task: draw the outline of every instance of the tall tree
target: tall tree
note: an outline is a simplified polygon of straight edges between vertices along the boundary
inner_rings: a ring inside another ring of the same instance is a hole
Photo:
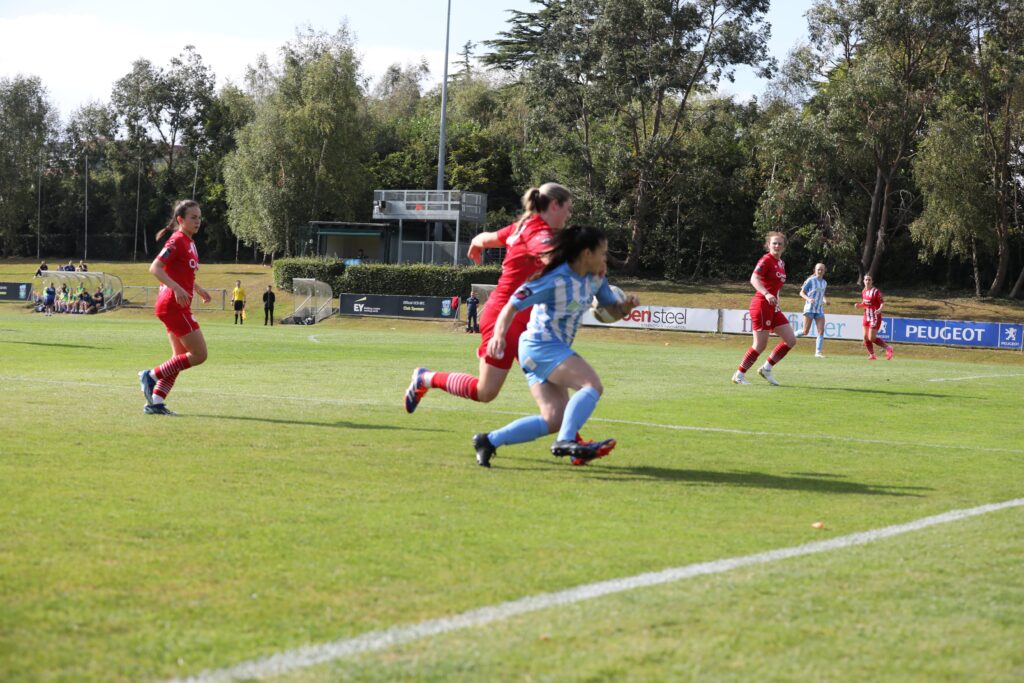
[[[40,177],[47,149],[53,142],[56,129],[56,114],[47,97],[46,91],[38,77],[17,76],[12,79],[0,78],[0,254],[11,255],[30,252],[29,246],[18,242],[19,233],[35,232],[42,229],[37,223],[37,205]],[[35,253],[35,240],[32,240],[31,253]]]
[[[687,111],[695,94],[713,91],[722,79],[731,80],[736,64],[752,65],[760,75],[769,75],[775,65],[766,52],[769,28],[764,22],[768,0],[533,0],[542,7],[536,12],[513,11],[510,29],[490,44],[494,51],[484,57],[485,63],[524,75],[523,86],[541,115],[537,135],[567,157],[569,173],[579,178],[585,192],[597,203],[608,185],[629,187],[623,208],[628,226],[626,268],[637,269],[648,235],[646,229],[658,212],[657,204],[675,169],[666,160],[684,132]],[[614,156],[614,164],[603,161]]]
[[[332,35],[307,30],[283,48],[281,65],[272,66],[264,60],[250,73],[249,82],[255,105],[253,120],[238,133],[238,146],[225,162],[229,222],[235,235],[269,252],[282,250],[290,254],[295,227],[313,220],[353,220],[361,207],[369,206],[370,197],[365,171],[367,118],[353,41],[345,25]]]

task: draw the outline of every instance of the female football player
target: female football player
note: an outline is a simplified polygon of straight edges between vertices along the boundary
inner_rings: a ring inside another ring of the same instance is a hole
[[[785,245],[785,236],[779,232],[769,232],[766,237],[766,254],[758,261],[749,281],[756,291],[749,308],[753,339],[752,347],[746,353],[731,380],[737,384],[749,384],[744,374],[754,363],[766,347],[770,333],[774,331],[782,340],[774,349],[757,373],[775,387],[779,384],[772,374],[772,367],[783,359],[796,342],[796,338],[788,320],[782,312],[779,303],[778,295],[786,279],[785,266],[781,258]]]
[[[165,324],[172,350],[171,358],[155,368],[139,372],[140,385],[147,402],[143,412],[150,414],[173,415],[164,402],[180,372],[203,363],[208,357],[207,346],[202,332],[190,308],[193,294],[198,294],[204,302],[209,302],[211,297],[195,280],[198,263],[198,254],[192,238],[200,228],[202,219],[199,204],[193,200],[182,200],[175,205],[170,222],[155,235],[159,241],[167,231],[173,233],[148,270],[161,284],[155,307],[155,315]]]
[[[488,298],[481,314],[479,324],[482,337],[477,353],[479,360],[479,377],[463,373],[432,372],[423,367],[415,369],[405,396],[405,409],[412,414],[429,388],[437,388],[457,396],[480,402],[489,402],[497,396],[517,355],[518,341],[529,319],[529,311],[525,309],[517,315],[504,333],[506,345],[510,352],[497,359],[486,352],[493,336],[497,317],[515,290],[545,266],[544,253],[549,250],[551,237],[563,228],[571,214],[573,202],[569,189],[551,182],[529,189],[522,197],[523,213],[517,221],[495,232],[479,233],[471,242],[468,255],[475,263],[481,263],[483,250],[488,248],[505,247],[506,251],[498,284]]]
[[[891,360],[894,354],[894,348],[877,335],[882,323],[882,317],[881,312],[884,306],[884,302],[880,290],[873,286],[873,278],[870,274],[863,277],[864,287],[862,294],[862,301],[855,304],[855,307],[864,309],[863,320],[863,343],[868,352],[868,360],[877,360],[874,350],[875,343],[885,349],[886,360]]]
[[[593,227],[572,226],[555,235],[549,261],[541,276],[520,286],[497,315],[486,351],[488,357],[498,360],[515,353],[507,334],[521,312],[532,308],[528,326],[518,339],[518,358],[541,414],[522,418],[492,432],[476,434],[473,439],[478,464],[488,468],[499,446],[528,442],[557,431],[558,437],[550,449],[555,456],[569,456],[573,465],[582,465],[609,452],[614,440],[580,444],[577,434],[594,410],[603,391],[601,381],[592,367],[571,348],[582,318],[596,294],[597,302],[620,319],[628,315],[639,302],[634,295],[620,301],[609,287],[606,277],[607,241],[603,232]],[[568,393],[570,389],[575,392],[570,400]]]
[[[803,316],[803,329],[797,332],[795,336],[805,336],[809,333],[812,322],[816,325],[817,333],[815,348],[815,357],[824,358],[822,350],[825,326],[825,318],[824,307],[829,304],[825,294],[827,283],[824,278],[826,268],[823,263],[817,263],[814,268],[812,275],[806,279],[799,293],[805,301]]]

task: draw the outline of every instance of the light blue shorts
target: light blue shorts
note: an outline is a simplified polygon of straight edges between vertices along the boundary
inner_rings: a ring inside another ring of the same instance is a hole
[[[825,313],[818,313],[807,311],[803,313],[804,316],[813,320],[818,319],[825,319]]]
[[[575,354],[572,348],[560,341],[540,342],[531,341],[520,338],[519,347],[519,362],[525,374],[530,386],[546,382],[551,373],[564,361]]]

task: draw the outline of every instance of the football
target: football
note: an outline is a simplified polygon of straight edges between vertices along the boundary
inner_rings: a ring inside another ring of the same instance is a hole
[[[596,319],[601,323],[610,324],[617,322],[620,318],[619,317],[598,304],[595,296],[592,306],[592,311]],[[625,300],[625,293],[618,287],[610,284],[610,288],[616,297],[618,304]]]

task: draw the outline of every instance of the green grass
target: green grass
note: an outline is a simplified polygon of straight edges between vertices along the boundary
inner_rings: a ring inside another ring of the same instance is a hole
[[[192,674],[307,644],[320,643],[606,579],[790,546],[1024,495],[1021,354],[899,347],[896,361],[869,363],[855,344],[829,343],[821,361],[803,341],[775,372],[784,387],[736,387],[727,381],[749,341],[741,337],[585,330],[576,347],[601,373],[607,391],[584,435],[620,440],[614,455],[583,469],[547,455],[547,443],[501,448],[490,471],[475,467],[469,436],[535,410],[517,370],[496,402],[481,406],[432,391],[413,417],[401,410],[400,397],[413,366],[474,371],[473,338],[443,323],[334,319],[312,328],[230,324],[229,313],[200,314],[212,359],[181,376],[169,401],[179,418],[143,416],[134,372],[168,357],[167,338],[156,319],[131,313],[46,318],[5,306],[0,320],[0,681],[136,681]],[[1023,515],[1019,508],[855,548],[751,568],[545,611],[290,675],[283,680],[1019,680],[1024,672]],[[965,382],[928,382],[934,377],[1002,375]],[[772,432],[773,436],[692,428]]]

